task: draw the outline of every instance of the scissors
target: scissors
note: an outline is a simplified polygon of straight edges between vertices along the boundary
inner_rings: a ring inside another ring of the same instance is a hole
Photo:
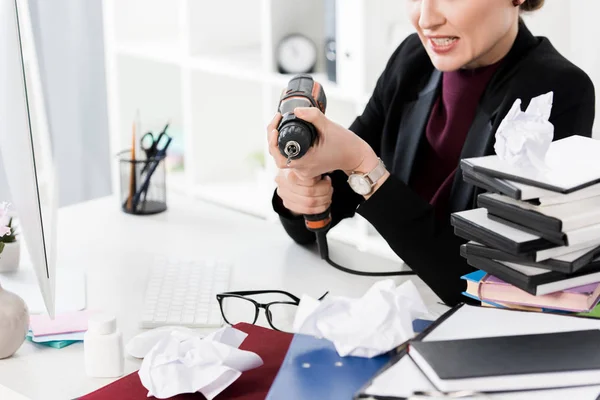
[[[158,152],[164,150],[170,141],[171,138],[165,133],[170,123],[167,123],[161,133],[155,138],[152,132],[148,132],[142,136],[140,140],[140,144],[143,151],[145,152],[147,160],[155,158]],[[141,173],[143,174],[147,169],[150,163],[146,163],[143,167]]]

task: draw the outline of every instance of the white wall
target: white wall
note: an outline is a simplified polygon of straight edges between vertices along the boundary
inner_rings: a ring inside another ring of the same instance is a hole
[[[593,81],[596,91],[596,109],[600,111],[600,54],[595,44],[596,38],[600,32],[600,22],[597,17],[600,13],[600,0],[546,0],[544,7],[540,10],[524,17],[527,24],[533,34],[548,37],[558,51],[586,72]],[[597,110],[594,126],[594,137],[600,138],[600,114]]]

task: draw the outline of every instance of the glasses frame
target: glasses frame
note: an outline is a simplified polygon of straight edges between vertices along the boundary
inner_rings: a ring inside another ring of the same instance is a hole
[[[251,324],[254,325],[258,319],[261,308],[265,310],[265,315],[268,322],[272,329],[282,332],[286,332],[275,327],[272,321],[272,315],[269,309],[270,306],[275,305],[280,305],[282,304],[298,306],[301,300],[296,296],[288,292],[280,290],[258,290],[254,291],[232,291],[220,293],[216,295],[217,300],[219,304],[222,317],[225,322],[229,325],[234,325],[226,319],[223,303],[223,300],[227,298],[237,298],[248,301],[254,304],[255,308],[254,318]],[[262,294],[282,294],[289,297],[293,301],[276,301],[265,303],[261,303],[253,299],[252,299],[245,296],[259,295]],[[327,292],[318,299],[321,300],[329,293]]]

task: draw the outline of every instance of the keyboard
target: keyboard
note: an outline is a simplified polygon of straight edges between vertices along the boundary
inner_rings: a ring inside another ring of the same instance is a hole
[[[142,328],[154,328],[164,326],[184,326],[192,328],[213,327],[219,327],[224,324],[217,299],[216,294],[228,290],[231,271],[231,266],[228,262],[220,260],[191,260],[157,257],[151,268],[145,294],[140,324]]]

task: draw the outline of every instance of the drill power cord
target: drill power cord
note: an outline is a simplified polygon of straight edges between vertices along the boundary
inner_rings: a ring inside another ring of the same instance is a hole
[[[336,263],[329,258],[329,253],[327,240],[326,235],[326,231],[320,231],[316,232],[315,231],[317,244],[321,258],[329,264],[335,268],[339,270],[350,274],[362,276],[384,277],[387,276],[399,276],[416,275],[415,271],[395,271],[377,272],[359,271],[346,268]]]

